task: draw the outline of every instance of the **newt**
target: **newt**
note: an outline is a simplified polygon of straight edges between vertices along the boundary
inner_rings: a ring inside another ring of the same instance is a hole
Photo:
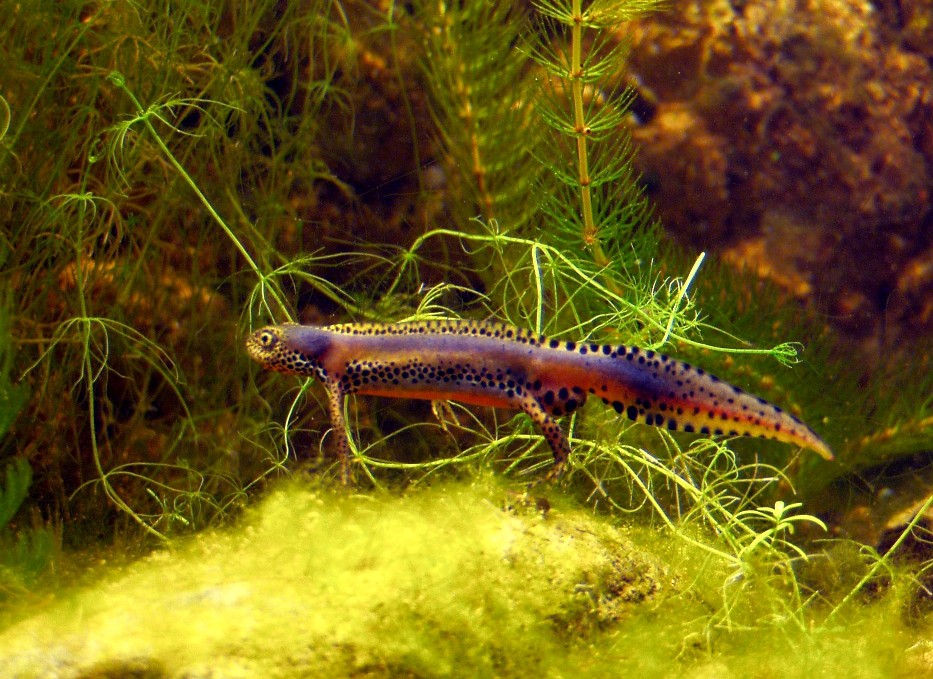
[[[710,435],[766,437],[810,449],[826,459],[834,459],[828,445],[801,420],[769,402],[717,378],[702,369],[663,354],[633,346],[555,340],[497,322],[446,320],[395,324],[355,323],[324,326],[288,324],[266,327],[253,332],[246,340],[247,353],[265,368],[282,373],[318,378],[328,391],[328,407],[344,481],[349,479],[350,446],[343,414],[346,395],[355,394],[431,400],[452,400],[469,404],[522,410],[532,419],[552,449],[555,465],[549,476],[561,475],[570,454],[570,445],[556,418],[575,412],[592,395],[634,421],[668,429]]]

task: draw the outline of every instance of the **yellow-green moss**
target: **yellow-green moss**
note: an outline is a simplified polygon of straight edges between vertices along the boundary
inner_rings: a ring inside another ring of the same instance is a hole
[[[469,484],[450,483],[395,496],[369,496],[293,484],[273,493],[236,528],[201,535],[104,577],[98,584],[62,595],[39,611],[31,611],[0,635],[0,665],[20,677],[148,676],[224,677],[367,676],[607,676],[638,671],[640,676],[804,676],[819,667],[852,667],[849,677],[882,676],[883,670],[909,665],[895,655],[909,644],[901,625],[882,610],[849,627],[810,631],[791,624],[773,625],[756,606],[754,596],[738,597],[728,632],[721,614],[724,567],[703,551],[654,528],[625,528],[580,508],[547,508],[537,496],[516,496],[488,478]]]

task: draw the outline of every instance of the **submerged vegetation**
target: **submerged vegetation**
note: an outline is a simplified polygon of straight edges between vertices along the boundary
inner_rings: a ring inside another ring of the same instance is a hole
[[[819,322],[790,307],[775,289],[666,244],[631,163],[623,22],[658,5],[650,0],[541,0],[526,10],[509,3],[415,1],[410,7],[363,2],[254,0],[244,3],[0,3],[5,71],[0,98],[0,262],[12,351],[0,345],[0,541],[15,560],[0,567],[23,574],[5,591],[28,588],[58,550],[57,528],[66,549],[143,534],[161,539],[225,523],[274,479],[302,469],[333,476],[321,386],[252,373],[241,346],[246,329],[261,321],[401,320],[436,316],[495,317],[557,337],[633,343],[694,361],[805,418],[835,448],[836,464],[805,454],[787,464],[788,448],[765,441],[709,441],[630,424],[596,405],[567,419],[575,453],[569,481],[557,492],[610,517],[623,513],[642,525],[661,527],[716,563],[720,600],[707,602],[708,631],[787,623],[803,630],[889,583],[916,589],[895,563],[897,551],[869,551],[838,565],[820,519],[847,473],[931,450],[930,354],[867,375]],[[446,408],[360,400],[349,414],[357,462],[372,487],[430,483],[436,478],[470,478],[489,465],[522,488],[551,455],[526,418],[453,405]],[[22,504],[35,518],[32,526],[7,527]],[[918,515],[904,531],[923,527]]]

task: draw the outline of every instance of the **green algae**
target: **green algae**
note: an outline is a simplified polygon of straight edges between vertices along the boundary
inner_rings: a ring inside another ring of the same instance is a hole
[[[635,672],[646,677],[808,676],[818,669],[846,668],[851,677],[897,676],[919,668],[923,654],[899,656],[917,633],[904,627],[893,608],[880,603],[830,627],[780,624],[763,585],[751,589],[723,579],[725,565],[668,532],[648,527],[621,527],[614,521],[573,506],[550,508],[543,498],[512,494],[492,478],[468,483],[449,483],[414,490],[403,496],[372,496],[291,484],[273,492],[235,527],[180,541],[135,563],[102,575],[97,583],[55,596],[39,610],[26,611],[0,635],[0,665],[17,677],[165,676],[284,677],[317,676],[522,677],[607,676]],[[729,586],[749,593],[733,605],[726,628],[719,600]]]

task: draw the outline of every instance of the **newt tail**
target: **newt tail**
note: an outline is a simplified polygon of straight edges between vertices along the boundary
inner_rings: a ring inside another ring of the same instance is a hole
[[[347,324],[326,326],[278,325],[257,330],[246,339],[248,355],[269,370],[318,378],[327,387],[329,411],[345,482],[348,478],[350,449],[342,410],[347,393],[431,400],[452,400],[471,404],[523,410],[531,418],[549,443],[555,459],[554,477],[563,471],[570,453],[570,444],[555,418],[574,412],[592,395],[630,419],[669,429],[711,435],[766,437],[808,448],[828,460],[834,459],[828,445],[802,421],[778,407],[685,362],[633,346],[584,343],[551,339],[500,323],[464,321],[433,321],[401,324]]]

